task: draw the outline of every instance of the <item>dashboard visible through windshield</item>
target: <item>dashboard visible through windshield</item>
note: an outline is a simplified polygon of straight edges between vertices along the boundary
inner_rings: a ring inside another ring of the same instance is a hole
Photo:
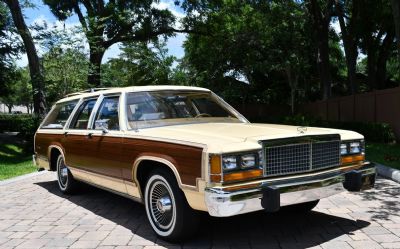
[[[128,128],[131,129],[143,128],[191,123],[208,122],[243,122],[236,115],[220,102],[210,92],[192,91],[158,91],[154,92],[132,92],[127,94],[127,110]]]

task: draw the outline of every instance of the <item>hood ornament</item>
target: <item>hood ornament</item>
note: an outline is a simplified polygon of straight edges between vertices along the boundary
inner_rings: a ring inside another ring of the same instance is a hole
[[[302,134],[305,134],[303,133],[307,132],[307,127],[303,126],[299,126],[298,128],[297,126],[297,131]]]

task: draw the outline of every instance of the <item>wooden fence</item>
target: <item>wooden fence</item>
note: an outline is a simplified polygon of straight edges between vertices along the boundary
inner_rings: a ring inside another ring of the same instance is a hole
[[[396,135],[397,139],[400,139],[400,87],[392,88],[391,89],[379,90],[367,93],[335,98],[324,101],[319,101],[302,105],[300,109],[305,113],[317,116],[324,120],[335,121],[350,121],[373,122],[387,123],[391,125]]]

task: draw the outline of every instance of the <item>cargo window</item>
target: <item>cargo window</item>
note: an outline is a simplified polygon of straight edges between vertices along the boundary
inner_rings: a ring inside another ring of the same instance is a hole
[[[46,129],[63,129],[64,126],[79,100],[75,100],[73,101],[60,103],[55,106],[47,116],[41,127],[41,128]]]
[[[92,112],[94,106],[97,100],[98,99],[88,99],[90,100],[85,100],[79,107],[74,118],[71,123],[70,128],[71,129],[87,129],[89,121],[90,116]]]

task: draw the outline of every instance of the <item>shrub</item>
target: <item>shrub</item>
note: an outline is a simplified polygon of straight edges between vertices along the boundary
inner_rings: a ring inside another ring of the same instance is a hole
[[[329,121],[325,121],[314,117],[303,115],[299,115],[289,116],[284,118],[281,123],[290,125],[307,126],[311,126],[331,128],[350,130],[355,131],[365,136],[366,140],[372,142],[391,143],[395,142],[396,138],[393,130],[389,124],[384,123],[362,122],[349,122]]]
[[[22,138],[22,139],[26,141],[25,145],[25,149],[28,153],[33,150],[33,141],[34,135],[40,123],[40,118],[35,115],[26,114],[16,115],[4,114],[0,114],[0,133],[8,131],[9,132],[18,132],[18,136]]]

